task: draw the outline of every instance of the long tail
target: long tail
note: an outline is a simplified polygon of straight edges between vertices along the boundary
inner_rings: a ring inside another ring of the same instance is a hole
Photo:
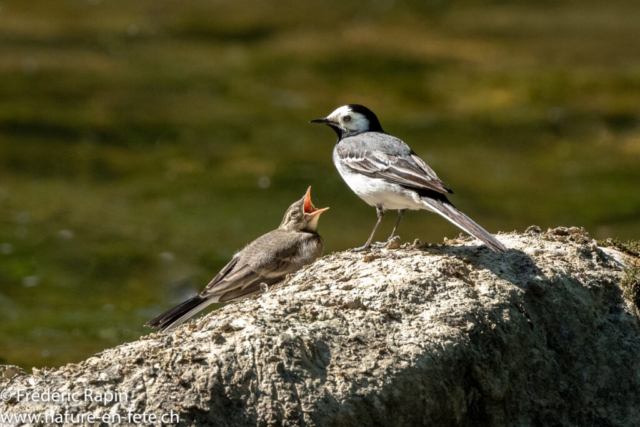
[[[217,301],[217,298],[205,298],[199,295],[194,297],[163,313],[145,324],[145,326],[157,328],[161,331],[172,329],[178,326],[211,304]]]
[[[442,201],[423,197],[422,201],[429,209],[437,213],[469,234],[485,243],[491,249],[495,252],[504,253],[507,249],[502,243],[467,216],[450,204]]]

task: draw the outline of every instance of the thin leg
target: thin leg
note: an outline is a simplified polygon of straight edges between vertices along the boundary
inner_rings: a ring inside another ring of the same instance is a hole
[[[398,239],[400,239],[400,237],[395,235],[396,232],[405,212],[405,210],[399,210],[398,213],[398,218],[393,230],[389,238],[384,242],[377,242],[372,245],[373,246],[377,248],[384,248],[389,246],[393,240]]]
[[[405,213],[405,209],[403,209],[398,211],[398,216],[397,221],[391,234],[387,242],[389,242],[393,239],[394,239],[396,232],[403,217]]]
[[[377,223],[376,223],[372,232],[364,246],[352,249],[352,251],[356,252],[367,251],[371,246],[371,242],[378,227],[384,217],[385,213],[383,209],[379,206],[377,206],[376,211],[378,219]]]

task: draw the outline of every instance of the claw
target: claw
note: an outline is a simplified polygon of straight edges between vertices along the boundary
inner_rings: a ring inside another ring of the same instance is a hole
[[[386,248],[389,249],[396,249],[400,247],[400,245],[399,243],[401,239],[400,240],[400,236],[394,236],[387,241]]]
[[[371,245],[363,245],[363,246],[351,249],[348,251],[357,253],[360,252],[367,252],[371,249]]]
[[[371,246],[378,249],[386,248],[390,249],[397,248],[399,243],[395,242],[400,240],[400,236],[395,235],[397,236],[391,237],[386,241],[384,242],[376,242]]]

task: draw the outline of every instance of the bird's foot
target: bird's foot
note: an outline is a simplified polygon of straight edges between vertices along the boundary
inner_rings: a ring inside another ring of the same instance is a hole
[[[269,290],[269,286],[265,283],[263,281],[260,285],[260,288],[262,292],[266,294]]]
[[[366,244],[360,247],[350,249],[350,250],[348,251],[357,253],[360,252],[367,252],[371,249],[371,245],[366,245]]]
[[[391,249],[397,249],[399,246],[400,236],[395,235],[397,236],[390,237],[387,241],[383,242],[377,242],[372,245],[374,248],[379,249],[384,249],[382,248]]]

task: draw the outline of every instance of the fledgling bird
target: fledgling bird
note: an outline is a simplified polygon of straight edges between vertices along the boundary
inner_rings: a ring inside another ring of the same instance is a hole
[[[290,205],[278,229],[263,235],[252,242],[235,255],[232,259],[204,289],[201,293],[151,320],[145,326],[158,328],[162,331],[176,327],[213,303],[231,301],[246,297],[261,290],[262,286],[270,286],[283,280],[286,276],[313,262],[322,255],[324,247],[323,239],[317,232],[319,215],[330,208],[316,209],[310,200],[310,186],[304,197]]]
[[[339,136],[333,152],[333,161],[340,174],[350,188],[361,198],[370,205],[376,208],[378,220],[369,238],[363,247],[353,249],[356,251],[368,250],[376,230],[383,218],[386,210],[398,210],[398,219],[388,241],[377,245],[385,245],[395,238],[395,234],[406,209],[415,210],[429,210],[442,216],[466,232],[482,241],[495,252],[503,252],[507,249],[503,244],[472,220],[453,206],[446,195],[454,192],[446,187],[431,168],[403,141],[384,132],[376,115],[366,107],[355,103],[338,108],[325,118],[313,120],[310,122],[325,124],[332,128]]]

